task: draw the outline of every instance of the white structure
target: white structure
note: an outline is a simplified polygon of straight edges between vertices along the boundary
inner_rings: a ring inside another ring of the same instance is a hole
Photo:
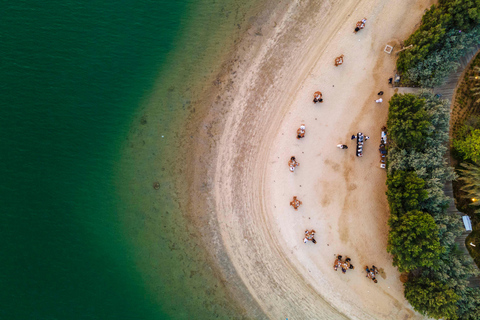
[[[472,231],[472,228],[471,221],[469,217],[470,216],[464,215],[466,216],[462,216],[462,218],[466,231]]]

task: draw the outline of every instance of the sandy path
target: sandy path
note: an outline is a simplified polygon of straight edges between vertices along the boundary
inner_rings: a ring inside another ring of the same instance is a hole
[[[217,156],[214,183],[214,203],[223,243],[238,275],[265,313],[272,319],[401,319],[420,318],[405,301],[398,273],[391,265],[391,258],[386,252],[386,244],[388,212],[385,194],[385,171],[379,168],[378,144],[381,126],[385,124],[388,103],[375,104],[376,92],[384,90],[386,102],[394,92],[385,85],[394,68],[394,57],[383,53],[383,47],[391,40],[405,38],[415,27],[431,0],[345,0],[341,1],[296,1],[281,16],[273,15],[262,30],[262,45],[247,52],[237,70],[236,84],[228,94],[231,103],[225,117],[224,129],[215,149]],[[336,252],[350,257],[357,268],[344,275],[331,269]],[[360,131],[372,137],[366,144],[364,158],[357,158],[350,135]],[[382,268],[382,275],[376,285],[365,277],[362,268],[367,264]],[[302,242],[303,232],[307,227],[317,230],[317,245]],[[365,16],[368,20],[366,29],[356,35],[352,33],[355,22]],[[286,161],[294,154],[301,164],[293,175],[289,172]],[[302,122],[307,126],[307,137],[300,141],[294,138],[296,130]],[[297,212],[287,205],[295,194],[305,203]],[[312,93],[317,90],[323,91],[325,101],[322,105],[312,103]],[[344,53],[346,63],[336,69],[333,65],[334,56]],[[347,150],[336,149],[336,143],[347,143],[351,148]]]

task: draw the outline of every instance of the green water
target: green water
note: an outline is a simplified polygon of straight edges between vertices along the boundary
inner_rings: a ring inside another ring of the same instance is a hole
[[[248,25],[250,15],[260,8],[256,1],[212,0],[91,2],[87,1],[32,1],[18,0],[0,4],[1,91],[0,126],[0,203],[2,211],[0,226],[1,251],[0,256],[0,319],[226,319],[243,317],[243,310],[228,299],[223,283],[217,279],[204,256],[204,251],[188,237],[195,235],[195,230],[188,226],[187,215],[179,199],[187,197],[174,188],[184,180],[181,167],[165,171],[165,162],[178,161],[175,150],[182,138],[181,124],[191,112],[193,103],[219,68],[222,57],[230,51],[235,40]],[[160,191],[152,188],[152,181],[161,181]]]

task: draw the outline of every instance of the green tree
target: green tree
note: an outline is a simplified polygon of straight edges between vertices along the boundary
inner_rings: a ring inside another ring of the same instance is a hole
[[[406,213],[398,219],[397,223],[393,225],[389,233],[388,240],[387,251],[393,255],[393,264],[402,272],[408,272],[423,267],[436,268],[436,263],[440,255],[444,252],[444,248],[440,245],[439,238],[439,231],[432,216],[427,213],[418,210],[414,210]]]
[[[475,129],[468,134],[465,138],[454,139],[453,146],[458,153],[462,156],[464,160],[471,160],[475,162],[480,162],[480,129]]]
[[[477,96],[480,95],[480,67],[476,66],[474,66],[474,69],[475,75],[469,78],[474,81],[475,81],[475,84],[474,87],[470,90],[474,92],[473,95]],[[480,102],[480,98],[479,98],[474,102],[478,103]]]
[[[462,298],[457,302],[458,309],[457,314],[459,315],[459,319],[466,320],[476,320],[480,319],[480,288],[466,288],[464,293],[462,294]]]
[[[448,13],[452,18],[449,27],[453,28],[457,28],[466,31],[474,26],[480,22],[480,0],[439,0],[439,6],[442,11]]]
[[[429,279],[425,277],[421,277],[408,282],[405,285],[405,297],[415,309],[417,311],[423,314],[436,319],[442,318],[447,319],[459,319],[456,313],[457,309],[456,303],[460,297],[450,288],[446,285],[438,281]]]
[[[461,190],[465,192],[464,197],[468,199],[474,199],[471,204],[475,206],[480,206],[480,167],[478,164],[464,163],[466,162],[460,164],[460,168],[458,170],[460,177],[458,180],[462,182]],[[476,212],[480,212],[480,209],[477,209]]]
[[[388,188],[387,192],[387,196],[391,212],[396,217],[390,220],[394,223],[398,217],[402,216],[406,211],[417,210],[420,208],[420,203],[426,199],[428,195],[427,191],[424,189],[425,181],[417,176],[415,172],[396,171],[393,175],[388,175],[387,180],[387,184]]]
[[[387,122],[391,139],[399,148],[404,149],[410,148],[419,149],[423,148],[427,137],[433,131],[429,115],[425,109],[425,99],[421,99],[413,94],[395,94],[389,102],[390,106],[389,110],[389,114]]]

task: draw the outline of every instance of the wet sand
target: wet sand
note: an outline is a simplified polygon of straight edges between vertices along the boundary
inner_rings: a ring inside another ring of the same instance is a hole
[[[386,124],[388,101],[394,91],[386,82],[394,73],[396,55],[383,52],[386,43],[395,45],[394,52],[400,49],[400,44],[418,25],[424,12],[434,1],[394,0],[347,0],[341,1],[281,2],[275,9],[256,21],[230,61],[225,71],[212,86],[215,93],[208,113],[199,125],[196,149],[192,155],[194,179],[191,186],[192,208],[197,220],[210,226],[206,243],[223,271],[223,276],[233,295],[247,303],[249,295],[270,319],[423,319],[405,300],[399,274],[386,251],[389,213],[385,193],[386,171],[380,168],[378,148],[382,126]],[[344,274],[332,270],[335,254],[349,256],[356,268]],[[355,157],[355,142],[349,138],[359,131],[371,137],[365,144],[363,158]],[[365,277],[364,266],[375,264],[381,271],[377,285]],[[315,229],[317,244],[302,242],[304,229]],[[289,171],[287,163],[290,156],[296,156],[300,165],[293,174]],[[367,17],[366,28],[354,35],[355,22]],[[296,140],[296,130],[302,123],[306,124],[306,138]],[[324,104],[313,104],[313,91],[323,91]],[[294,195],[304,204],[296,211],[288,205]],[[333,66],[334,57],[345,54],[344,64],[338,67]],[[375,103],[377,91],[385,91],[382,104]],[[347,144],[349,149],[341,150],[335,147],[339,143]]]

